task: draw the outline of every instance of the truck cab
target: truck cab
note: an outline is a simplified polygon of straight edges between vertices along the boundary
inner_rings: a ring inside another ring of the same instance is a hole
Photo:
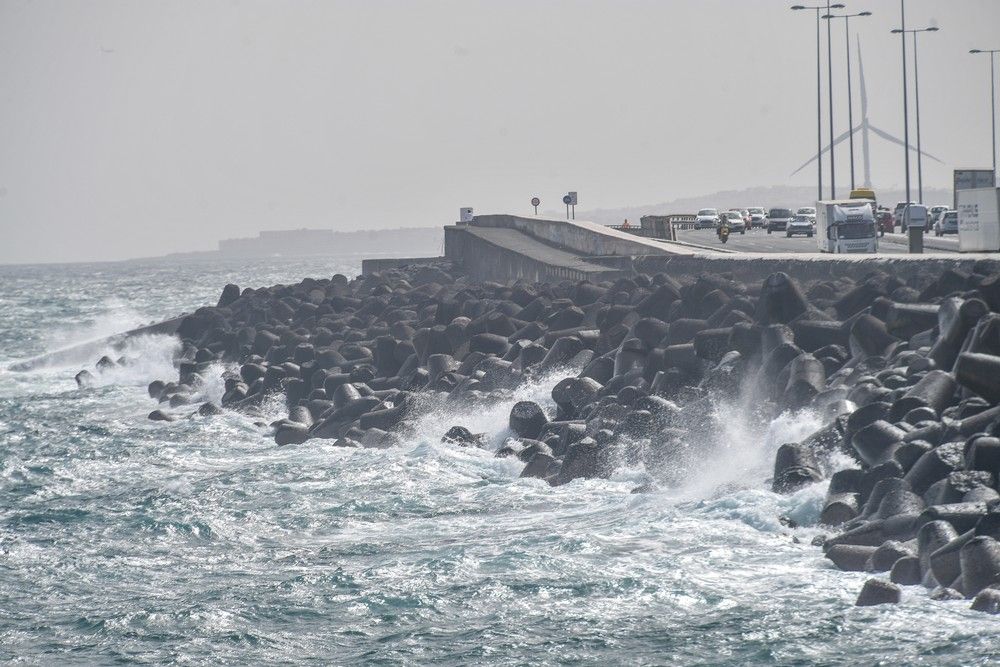
[[[817,215],[816,234],[820,251],[831,253],[876,253],[878,249],[878,235],[871,201],[866,199],[850,199],[846,200],[821,201],[817,202]]]

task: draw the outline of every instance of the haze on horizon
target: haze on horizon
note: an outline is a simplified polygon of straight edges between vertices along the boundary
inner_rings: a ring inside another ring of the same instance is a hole
[[[528,199],[538,194],[545,210],[560,210],[559,197],[570,188],[580,193],[581,210],[653,203],[725,189],[815,184],[815,168],[788,175],[815,151],[815,25],[813,12],[790,12],[788,0],[335,1],[177,0],[169,2],[0,0],[0,263],[105,260],[214,248],[219,238],[255,235],[259,230],[322,226],[342,230],[443,225],[455,219],[460,205],[482,212],[529,212]],[[941,32],[920,37],[922,147],[945,162],[924,161],[924,187],[950,187],[952,168],[990,166],[989,57],[968,55],[969,48],[1000,48],[998,0],[907,0],[907,28],[940,25]],[[861,39],[872,124],[902,137],[901,70],[897,0],[846,2],[848,12],[871,10],[874,16],[850,22]],[[903,150],[873,137],[872,162],[875,189],[903,184]],[[835,132],[847,128],[843,20],[833,24]],[[848,152],[838,149],[838,191],[848,186]],[[855,87],[855,121],[861,112]]]

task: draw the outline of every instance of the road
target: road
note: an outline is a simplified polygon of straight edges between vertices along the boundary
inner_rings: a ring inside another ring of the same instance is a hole
[[[718,240],[714,230],[704,229],[700,230],[681,230],[677,232],[677,240],[712,247],[724,247],[729,250],[760,253],[818,253],[816,237],[795,236],[789,239],[782,233],[777,232],[770,234],[761,229],[750,230],[745,234],[732,234],[725,246]],[[907,240],[902,234],[888,234],[879,240],[879,254],[904,254],[908,252]],[[949,252],[957,252],[957,241],[953,239],[938,239],[931,237],[925,237],[925,251],[934,253]]]

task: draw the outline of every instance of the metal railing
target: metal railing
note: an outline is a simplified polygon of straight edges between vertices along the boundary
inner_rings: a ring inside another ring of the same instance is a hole
[[[682,230],[693,229],[696,222],[696,216],[692,214],[671,214],[663,216],[643,216],[639,225],[613,225],[608,227],[615,230],[621,231],[645,238],[676,240],[676,230]]]

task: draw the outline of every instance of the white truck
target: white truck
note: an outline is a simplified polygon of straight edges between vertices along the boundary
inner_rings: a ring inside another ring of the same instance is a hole
[[[957,191],[959,252],[993,252],[1000,251],[1000,188],[977,188]]]
[[[830,253],[876,253],[878,249],[878,237],[871,200],[862,199],[818,201],[816,205],[816,234],[819,251]]]

